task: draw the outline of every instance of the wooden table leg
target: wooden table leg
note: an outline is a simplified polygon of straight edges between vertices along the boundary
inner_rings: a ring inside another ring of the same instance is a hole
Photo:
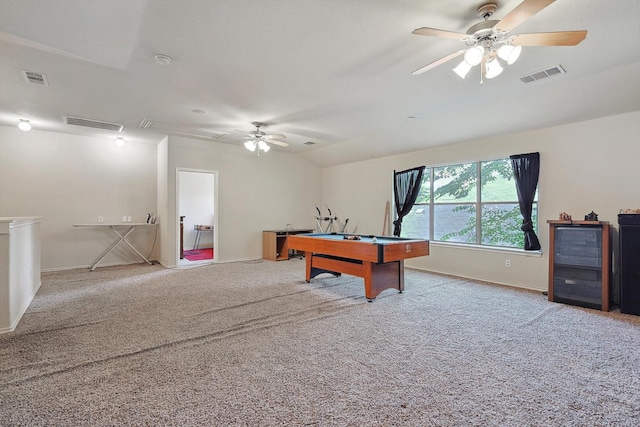
[[[311,278],[312,265],[313,257],[313,252],[311,252],[305,251],[306,269],[306,283],[310,282]]]

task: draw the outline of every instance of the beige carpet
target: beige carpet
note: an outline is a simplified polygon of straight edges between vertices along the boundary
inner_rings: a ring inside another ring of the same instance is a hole
[[[78,270],[43,274],[43,286],[15,332],[0,336],[0,426],[104,426],[108,425],[241,426],[640,426],[640,317],[601,312],[548,302],[542,294],[408,270],[404,294],[387,289],[373,304],[364,300],[362,278],[321,276],[308,284],[304,282],[304,259],[279,262],[260,261],[171,270],[145,265]]]

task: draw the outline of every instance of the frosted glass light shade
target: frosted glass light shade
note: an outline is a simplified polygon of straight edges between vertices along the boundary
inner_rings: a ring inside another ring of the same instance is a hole
[[[489,79],[496,77],[502,73],[503,69],[503,68],[500,64],[497,59],[494,59],[486,63],[486,72],[485,76],[488,80]]]
[[[465,52],[464,57],[464,61],[471,66],[475,66],[479,65],[481,61],[484,54],[484,48],[480,46],[477,46],[470,48]]]
[[[264,152],[268,152],[270,150],[270,146],[265,142],[263,140],[259,140],[258,143],[258,148],[264,151]]]
[[[523,47],[519,46],[506,45],[502,45],[498,50],[498,57],[506,61],[509,66],[516,62],[520,55]]]
[[[464,59],[460,64],[453,69],[453,70],[460,78],[465,79],[466,76],[472,67],[472,66],[467,63]]]
[[[251,140],[244,143],[245,148],[252,152],[255,151],[256,147],[256,145],[254,141]]]

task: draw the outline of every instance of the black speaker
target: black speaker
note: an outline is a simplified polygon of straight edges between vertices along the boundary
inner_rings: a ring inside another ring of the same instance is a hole
[[[629,314],[640,315],[640,214],[618,214],[620,251],[619,250],[620,273],[620,304],[621,312]]]

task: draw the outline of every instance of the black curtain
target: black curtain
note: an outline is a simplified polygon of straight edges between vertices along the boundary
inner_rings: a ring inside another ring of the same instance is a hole
[[[397,219],[393,221],[394,227],[393,236],[400,236],[402,220],[411,210],[419,193],[425,166],[423,166],[399,172],[394,171],[394,191]]]
[[[539,177],[540,157],[538,152],[533,153],[514,155],[510,156],[513,171],[515,179],[520,210],[523,218],[521,229],[525,234],[524,250],[539,250],[541,247],[538,238],[534,232],[532,218],[532,208],[537,187]]]

